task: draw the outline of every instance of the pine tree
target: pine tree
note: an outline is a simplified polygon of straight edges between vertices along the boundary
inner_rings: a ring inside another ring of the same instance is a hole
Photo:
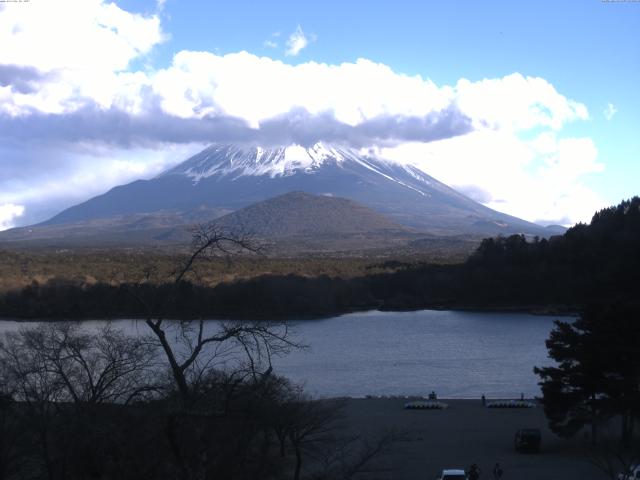
[[[633,435],[634,420],[640,417],[640,354],[638,348],[640,344],[640,316],[636,307],[618,305],[610,307],[590,307],[574,322],[556,321],[556,326],[546,343],[550,355],[558,364],[552,367],[534,368],[534,372],[541,377],[542,401],[550,428],[561,436],[570,437],[587,425],[591,425],[594,442],[596,435],[596,426],[599,421],[620,415],[622,422],[622,441],[629,445]]]

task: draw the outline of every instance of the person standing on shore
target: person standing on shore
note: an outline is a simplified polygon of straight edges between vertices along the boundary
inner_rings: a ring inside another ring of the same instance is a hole
[[[482,405],[485,406],[486,406],[486,398],[484,394],[483,393],[481,397]]]
[[[470,466],[468,471],[467,473],[469,480],[479,480],[481,471],[480,470],[478,466],[475,463]]]
[[[502,468],[498,462],[496,462],[496,463],[493,470],[493,474],[494,480],[501,480],[502,477],[504,472]]]

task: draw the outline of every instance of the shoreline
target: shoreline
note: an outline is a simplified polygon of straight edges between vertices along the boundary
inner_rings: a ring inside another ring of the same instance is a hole
[[[388,309],[383,306],[376,308],[350,309],[350,310],[319,314],[271,316],[258,314],[254,316],[236,315],[218,315],[208,316],[204,321],[252,321],[278,322],[299,321],[309,321],[330,319],[352,314],[372,312],[393,313],[428,311],[456,311],[460,312],[529,314],[539,316],[575,317],[579,315],[580,309],[576,307],[551,305],[541,306],[478,306],[471,305],[453,306],[438,304],[415,308],[398,308]],[[107,316],[101,317],[91,316],[83,317],[10,317],[0,314],[0,321],[25,322],[54,321],[70,321],[74,322],[97,321],[114,321],[133,320],[144,321],[149,317],[132,315],[124,317],[111,317]],[[165,319],[171,321],[198,321],[200,318],[190,317]]]

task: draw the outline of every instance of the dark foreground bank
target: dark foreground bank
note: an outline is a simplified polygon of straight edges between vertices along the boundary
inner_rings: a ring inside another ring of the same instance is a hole
[[[493,479],[492,470],[497,461],[504,469],[504,480],[516,479],[523,480],[594,480],[608,478],[591,463],[600,456],[599,450],[593,450],[589,441],[583,437],[571,440],[563,440],[548,430],[542,408],[520,409],[496,409],[483,407],[480,400],[443,400],[449,407],[443,410],[404,410],[405,399],[350,399],[346,401],[345,411],[348,424],[353,433],[375,438],[387,429],[395,429],[406,432],[404,438],[393,445],[388,454],[377,460],[370,476],[365,478],[404,480],[417,479],[434,480],[443,468],[467,468],[474,462],[482,469],[481,479]],[[537,454],[516,453],[513,445],[514,435],[519,428],[539,428],[542,432],[541,452]]]

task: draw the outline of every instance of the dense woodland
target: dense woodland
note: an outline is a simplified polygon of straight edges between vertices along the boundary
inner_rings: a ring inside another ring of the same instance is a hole
[[[637,251],[640,240],[640,198],[636,197],[595,214],[590,224],[577,224],[563,235],[546,239],[528,239],[520,235],[485,239],[465,263],[449,265],[424,263],[380,262],[370,272],[362,263],[359,275],[339,277],[323,273],[316,276],[297,274],[266,274],[210,286],[192,276],[175,283],[153,281],[152,269],[137,281],[87,283],[79,280],[53,278],[41,283],[35,281],[23,288],[6,292],[0,298],[0,314],[6,318],[103,318],[146,317],[149,312],[169,318],[274,318],[323,316],[365,309],[467,308],[549,310],[578,310],[587,303],[629,301],[636,299],[635,291],[640,275],[640,256]]]

